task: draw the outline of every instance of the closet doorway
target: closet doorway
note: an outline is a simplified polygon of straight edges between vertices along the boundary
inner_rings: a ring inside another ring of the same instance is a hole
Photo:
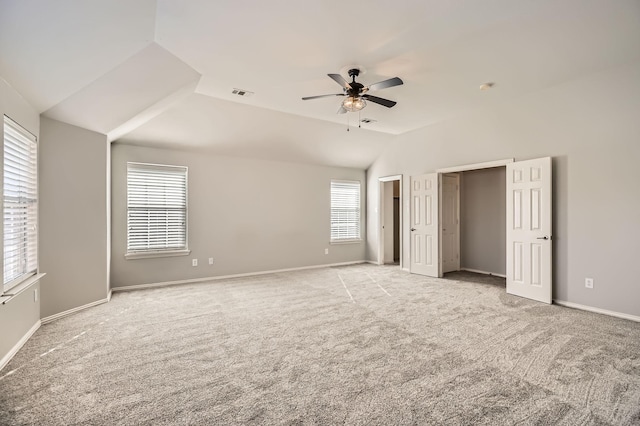
[[[448,270],[459,267],[451,257],[456,255],[460,258],[466,244],[460,249],[460,235],[465,233],[464,225],[456,234],[448,235],[448,229],[460,222],[460,202],[455,205],[456,194],[455,175],[467,171],[495,168],[505,168],[504,183],[506,226],[500,228],[505,229],[505,255],[498,260],[500,265],[506,264],[506,280],[508,293],[551,304],[552,288],[551,266],[552,262],[552,240],[551,157],[514,162],[512,159],[441,169],[435,172],[410,177],[409,215],[410,219],[410,272],[435,277],[443,277],[445,256],[449,262]],[[487,241],[480,240],[480,253],[496,253],[486,247]],[[482,219],[478,229],[483,230]],[[492,272],[477,269],[476,272]]]
[[[506,278],[506,167],[497,167],[442,174],[441,197],[442,201],[441,220],[442,274],[457,271],[468,271]]]

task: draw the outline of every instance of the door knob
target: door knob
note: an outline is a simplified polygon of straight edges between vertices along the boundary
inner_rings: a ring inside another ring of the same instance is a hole
[[[549,240],[549,237],[547,236],[542,236],[544,237],[539,237],[536,239]]]
[[[413,231],[417,230],[414,228],[409,229],[412,231]]]

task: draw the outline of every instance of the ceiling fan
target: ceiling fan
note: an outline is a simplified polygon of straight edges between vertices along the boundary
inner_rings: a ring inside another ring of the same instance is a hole
[[[354,68],[348,71],[349,76],[352,77],[352,82],[348,82],[339,74],[329,74],[327,75],[344,88],[342,93],[303,97],[302,100],[306,100],[337,96],[346,96],[337,113],[342,115],[348,111],[353,112],[363,109],[366,105],[366,100],[390,108],[394,106],[398,102],[374,96],[368,94],[369,91],[383,89],[404,84],[400,78],[396,77],[366,86],[355,81],[356,77],[361,73],[359,69]]]

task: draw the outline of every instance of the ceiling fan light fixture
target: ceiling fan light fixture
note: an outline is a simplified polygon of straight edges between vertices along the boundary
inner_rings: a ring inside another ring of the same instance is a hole
[[[343,108],[350,112],[354,112],[362,110],[366,105],[366,104],[365,100],[360,97],[348,96],[343,102]]]

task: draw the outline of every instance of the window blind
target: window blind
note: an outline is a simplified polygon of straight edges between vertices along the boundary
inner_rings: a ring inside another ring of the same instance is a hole
[[[135,253],[187,249],[187,167],[133,163],[127,163],[127,253]]]
[[[360,240],[360,182],[356,181],[343,181],[331,180],[331,241]]]
[[[3,249],[4,269],[3,289],[6,291],[36,273],[38,265],[37,254],[38,191],[37,184],[37,142],[36,137],[5,116],[4,120],[3,201],[3,224],[4,228]]]

